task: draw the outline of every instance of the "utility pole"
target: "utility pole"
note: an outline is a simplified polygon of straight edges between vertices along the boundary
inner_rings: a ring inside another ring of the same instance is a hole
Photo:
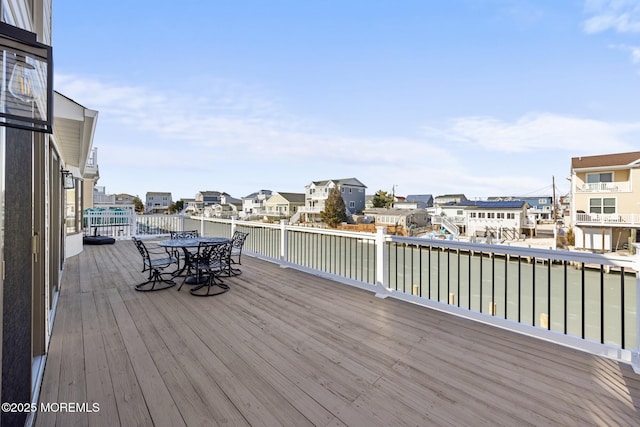
[[[555,179],[553,175],[552,177],[552,184],[553,194],[552,201],[553,205],[552,208],[553,216],[554,228],[557,221],[557,206],[556,202],[555,185]]]
[[[392,186],[392,194],[391,207],[393,208],[395,205],[395,189],[397,185],[395,184],[393,185]]]

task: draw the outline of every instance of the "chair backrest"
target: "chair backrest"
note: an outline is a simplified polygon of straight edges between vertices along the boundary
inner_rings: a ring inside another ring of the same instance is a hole
[[[199,234],[197,230],[190,230],[186,231],[171,231],[170,234],[170,238],[172,239],[191,238],[195,238],[199,237]]]
[[[204,242],[200,242],[199,245],[197,258],[199,263],[209,264],[224,265],[230,263],[230,259],[232,246],[231,242],[220,243]]]
[[[232,237],[232,247],[237,249],[241,249],[249,233],[242,232],[238,231],[235,231]]]
[[[144,259],[150,259],[149,254],[147,249],[142,240],[135,238],[137,237],[132,237],[133,240],[136,246],[136,247],[143,258]]]

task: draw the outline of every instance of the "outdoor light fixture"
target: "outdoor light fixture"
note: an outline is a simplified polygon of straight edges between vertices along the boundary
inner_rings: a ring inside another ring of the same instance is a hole
[[[53,109],[53,81],[52,48],[44,44],[37,42],[36,34],[5,23],[0,22],[0,126],[4,126],[48,133],[52,133]]]
[[[66,170],[61,170],[63,187],[65,189],[74,189],[75,187],[75,180],[73,175],[70,171]]]

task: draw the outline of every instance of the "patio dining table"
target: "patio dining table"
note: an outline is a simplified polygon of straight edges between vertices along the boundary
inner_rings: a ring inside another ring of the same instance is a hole
[[[181,268],[176,271],[173,275],[175,277],[184,274],[185,270],[187,270],[189,274],[193,255],[195,254],[190,251],[190,249],[199,248],[200,243],[216,243],[221,244],[229,242],[230,238],[218,237],[194,237],[190,238],[167,239],[158,242],[158,245],[167,248],[178,249],[182,249],[184,253],[184,263]],[[199,283],[201,280],[197,277],[193,275],[189,275],[185,280],[185,283],[194,284]]]

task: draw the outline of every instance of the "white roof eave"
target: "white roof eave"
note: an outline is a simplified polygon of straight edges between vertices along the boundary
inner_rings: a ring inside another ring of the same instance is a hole
[[[84,174],[86,163],[92,148],[96,124],[99,111],[88,109],[72,100],[57,92],[54,93],[54,123],[53,127],[54,137],[60,149],[62,158],[65,164],[71,166],[75,166],[81,175]]]

